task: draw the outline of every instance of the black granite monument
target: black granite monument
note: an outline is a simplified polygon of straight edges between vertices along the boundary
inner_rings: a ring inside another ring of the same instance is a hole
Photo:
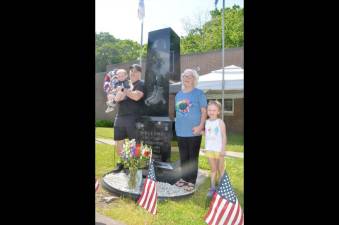
[[[137,127],[139,131],[140,137],[145,143],[151,145],[153,149],[153,158],[163,162],[168,162],[170,159],[171,145],[170,143],[173,136],[173,124],[174,115],[170,115],[170,110],[174,109],[174,105],[170,103],[170,98],[169,91],[170,83],[172,83],[180,81],[180,39],[176,33],[170,28],[166,28],[159,30],[149,32],[148,42],[147,57],[145,76],[145,106],[144,115]]]
[[[148,42],[147,58],[145,76],[145,85],[146,89],[145,98],[145,102],[146,106],[145,115],[153,117],[169,117],[169,84],[180,81],[180,39],[171,28],[160,29],[149,33]]]
[[[180,82],[180,37],[170,28],[167,28],[149,32],[148,41],[147,58],[145,76],[145,106],[144,115],[138,123],[137,127],[140,138],[144,143],[152,146],[153,152],[153,159],[156,160],[155,165],[156,166],[157,178],[160,182],[162,180],[172,183],[178,178],[172,176],[172,179],[165,174],[166,178],[160,175],[163,171],[160,168],[174,172],[176,166],[169,164],[171,153],[171,142],[174,131],[174,94],[170,92],[170,83]],[[181,175],[177,173],[178,177]]]

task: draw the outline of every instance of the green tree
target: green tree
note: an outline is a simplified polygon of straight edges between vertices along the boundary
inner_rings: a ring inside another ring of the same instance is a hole
[[[220,49],[222,48],[222,9],[210,11],[211,20],[207,20],[201,13],[196,16],[194,24],[193,25],[189,19],[184,24],[187,32],[187,36],[182,36],[180,42],[181,54],[197,53]],[[147,44],[145,44],[141,47],[139,43],[131,40],[122,40],[118,39],[106,32],[103,32],[96,34],[96,47],[95,52],[96,56],[95,60],[96,64],[96,72],[101,72],[106,71],[106,66],[109,64],[114,64],[139,59],[142,47],[142,56],[145,61],[147,54]],[[235,5],[231,8],[226,8],[225,11],[224,27],[225,31],[225,48],[242,47],[244,39],[243,34],[243,27],[244,19],[243,10],[237,5]]]
[[[186,37],[181,37],[181,54],[204,52],[212,50],[221,49],[222,47],[222,9],[218,10],[214,10],[210,12],[211,19],[205,23],[202,27],[198,26],[190,30]],[[243,46],[243,10],[237,5],[235,5],[231,8],[226,8],[225,11],[224,25],[225,33],[225,48],[239,47]]]
[[[106,43],[111,43],[113,44],[117,42],[119,40],[113,37],[115,36],[110,35],[108,32],[101,32],[98,34],[96,34],[96,47],[100,46]]]
[[[130,40],[123,40],[117,39],[113,36],[106,32],[102,32],[97,34],[96,35],[96,47],[95,52],[96,72],[101,72],[106,71],[106,66],[109,64],[114,64],[138,59],[140,55],[141,46],[137,42]]]
[[[129,40],[121,40],[115,44],[114,47],[117,52],[118,52],[119,56],[119,62],[124,62],[137,59],[140,55],[141,48],[139,44],[137,42]],[[115,61],[114,63],[116,63]]]
[[[96,72],[101,72],[106,71],[106,65],[120,62],[120,56],[118,52],[115,48],[115,45],[111,43],[104,43],[100,46],[97,46],[96,49],[96,54],[95,58],[96,64]]]

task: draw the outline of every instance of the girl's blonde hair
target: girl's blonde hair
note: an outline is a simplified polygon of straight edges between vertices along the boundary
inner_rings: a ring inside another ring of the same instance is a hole
[[[222,106],[220,102],[216,100],[211,100],[208,102],[208,106],[207,107],[210,105],[215,105],[218,109],[219,111],[218,118],[221,118],[221,112]]]

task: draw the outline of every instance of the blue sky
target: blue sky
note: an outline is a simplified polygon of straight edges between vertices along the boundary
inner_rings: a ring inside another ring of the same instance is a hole
[[[203,22],[209,20],[209,11],[214,9],[214,0],[144,0],[145,10],[145,14],[143,30],[143,44],[147,43],[148,32],[159,29],[170,27],[180,36],[186,35],[184,24],[185,21],[191,24],[195,24],[199,23],[199,19]],[[130,39],[140,43],[141,35],[141,24],[137,15],[139,0],[96,0],[96,15],[95,21],[96,25],[95,32],[108,32],[116,38],[123,39]],[[243,0],[225,0],[225,8],[236,4],[243,8]],[[218,0],[218,9],[222,8],[222,0]]]

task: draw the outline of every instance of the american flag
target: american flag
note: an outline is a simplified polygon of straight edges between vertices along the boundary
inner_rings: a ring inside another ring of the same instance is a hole
[[[215,0],[215,9],[217,9],[218,0]]]
[[[149,166],[148,175],[145,181],[143,186],[143,190],[137,202],[140,206],[144,208],[149,212],[153,214],[153,215],[156,214],[157,200],[158,197],[156,187],[155,171],[154,170],[153,160],[151,160],[151,162]]]
[[[144,0],[140,0],[139,2],[138,13],[139,20],[143,20],[143,19],[145,15],[145,13]]]
[[[99,188],[99,182],[96,178],[95,185],[95,193]]]
[[[214,193],[210,206],[208,213],[205,216],[205,222],[209,225],[222,225],[226,224],[237,225],[244,225],[244,216],[239,202],[231,186],[229,178],[225,170],[221,181],[221,185],[218,187],[217,192]]]

